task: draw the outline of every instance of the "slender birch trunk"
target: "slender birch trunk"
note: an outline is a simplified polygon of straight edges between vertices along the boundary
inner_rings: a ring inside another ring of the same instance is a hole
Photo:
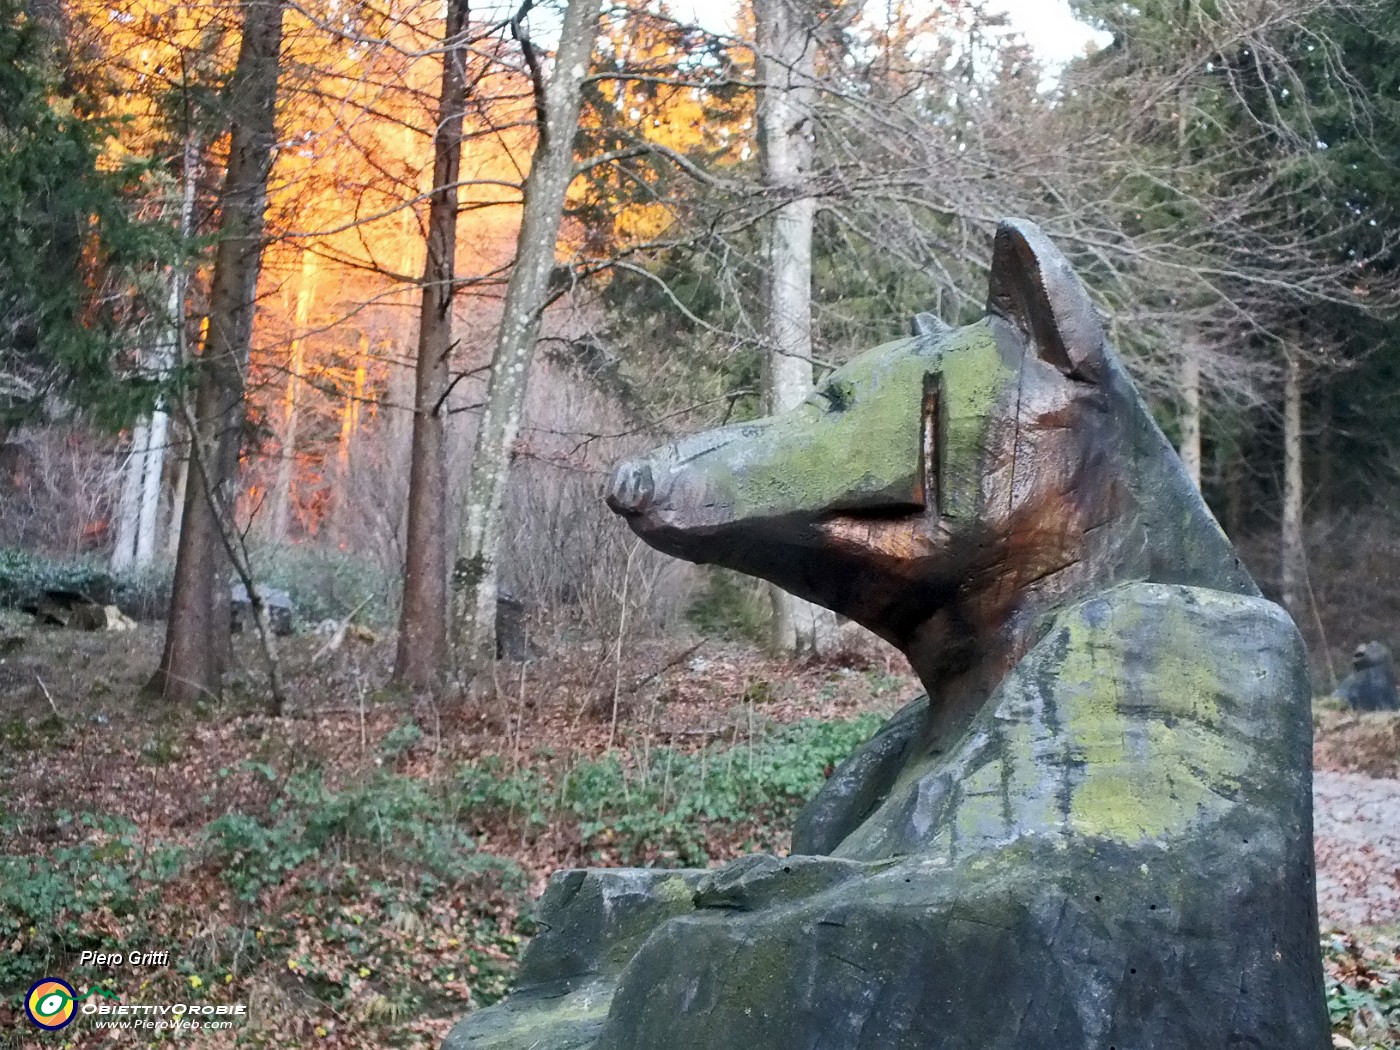
[[[237,61],[224,101],[230,124],[228,160],[219,200],[219,230],[205,337],[199,358],[198,386],[192,419],[191,448],[209,450],[202,469],[195,470],[187,485],[164,653],[148,690],[180,704],[220,694],[227,651],[229,598],[225,572],[228,557],[220,522],[230,520],[238,486],[238,461],[245,414],[245,388],[257,283],[263,250],[267,187],[275,141],[275,116],[285,0],[244,0],[242,36]]]
[[[601,0],[568,0],[549,84],[542,83],[531,44],[517,20],[516,31],[535,75],[537,139],[530,171],[523,188],[523,210],[515,260],[507,287],[502,317],[467,486],[462,527],[452,579],[454,633],[458,671],[467,678],[494,659],[498,561],[501,532],[501,514],[513,445],[519,430],[531,361],[553,266],[567,190],[574,177],[573,145],[578,126],[582,86],[590,67]]]
[[[346,399],[341,412],[341,428],[339,434],[337,454],[338,469],[343,479],[348,476],[350,464],[352,440],[360,428],[361,410],[367,377],[367,364],[370,348],[369,333],[361,331],[359,338],[358,350],[352,381],[352,392]]]
[[[1192,482],[1199,492],[1201,484],[1202,451],[1201,382],[1199,348],[1189,339],[1183,343],[1179,367],[1180,384],[1182,399],[1179,455]],[[1188,140],[1190,103],[1190,89],[1184,83],[1178,91],[1177,106],[1178,157],[1184,171],[1189,162]]]
[[[438,118],[434,135],[434,161],[420,310],[409,487],[405,574],[394,673],[394,680],[414,688],[431,689],[439,685],[446,660],[447,616],[447,566],[445,440],[444,410],[450,380],[459,176],[467,89],[465,75],[469,10],[467,0],[448,0]]]
[[[153,412],[148,431],[146,466],[143,476],[138,526],[136,536],[135,565],[139,568],[148,568],[154,561],[159,520],[160,499],[162,488],[166,455],[170,436],[169,416],[163,406]]]
[[[189,467],[187,439],[181,429],[178,437],[172,438],[172,446],[176,459],[172,474],[170,513],[165,536],[165,557],[174,559],[178,556],[179,538],[183,524],[183,510],[187,492]]]
[[[386,454],[392,462],[411,462],[417,375],[418,321],[421,310],[421,277],[425,267],[427,239],[419,220],[416,196],[421,189],[420,180],[407,175],[411,182],[407,191],[416,198],[404,202],[399,212],[399,234],[396,251],[398,274],[419,276],[401,282],[401,286],[389,300],[395,317],[402,320],[395,325],[394,346],[396,352],[388,365],[387,402],[381,405],[387,448]],[[411,500],[409,493],[396,491],[395,554],[401,564],[405,564]],[[410,171],[422,167],[414,161],[417,152],[415,131],[406,125],[399,129],[400,153]]]
[[[294,312],[294,329],[289,351],[287,380],[283,406],[283,422],[277,475],[274,490],[271,536],[275,542],[285,542],[290,522],[299,414],[301,378],[304,368],[305,333],[315,293],[319,258],[312,250],[303,250],[297,296]]]
[[[367,366],[370,350],[370,339],[368,333],[362,330],[359,337],[359,346],[353,376],[351,393],[346,399],[341,412],[341,424],[337,448],[336,491],[334,504],[336,529],[344,542],[350,541],[351,509],[352,447],[360,427],[362,406],[367,378]]]
[[[1201,395],[1202,391],[1198,349],[1189,343],[1183,347],[1179,371],[1182,400],[1179,455],[1193,483],[1199,491],[1201,484],[1202,460],[1202,414]]]
[[[154,563],[160,514],[160,497],[163,486],[167,454],[171,444],[171,423],[169,405],[162,399],[152,415],[148,445],[149,451],[144,478],[139,529],[137,534],[136,565],[145,569]],[[160,363],[163,378],[187,357],[186,334],[186,296],[188,285],[188,269],[181,261],[172,270],[166,308],[167,332]],[[200,167],[201,138],[195,131],[186,134],[182,163],[182,193],[180,219],[180,235],[187,244],[194,234],[195,208]],[[183,497],[183,488],[179,487],[177,498]]]
[[[143,479],[149,441],[147,421],[141,420],[134,426],[127,457],[121,470],[122,484],[118,507],[117,532],[110,563],[113,572],[123,572],[134,564],[136,541],[139,528]]]
[[[1301,620],[1305,610],[1306,564],[1303,535],[1302,404],[1301,363],[1297,352],[1289,352],[1286,362],[1283,417],[1284,433],[1284,482],[1281,545],[1282,549],[1281,587],[1283,603],[1296,620]]]
[[[149,419],[139,424],[133,432],[132,451],[127,463],[121,505],[117,543],[113,553],[112,568],[118,571],[131,567],[148,568],[154,560],[160,500],[170,428],[168,408],[163,400],[158,402]],[[177,264],[169,272],[165,327],[147,366],[159,382],[164,382],[182,355],[186,275],[183,265]],[[183,154],[181,203],[179,217],[179,227],[182,238],[192,237],[198,156],[198,138],[191,132],[186,138]]]
[[[759,103],[759,146],[764,189],[782,203],[774,213],[768,233],[765,326],[767,349],[764,392],[768,411],[773,414],[797,406],[813,389],[811,312],[812,244],[817,201],[810,195],[809,181],[813,162],[817,42],[811,30],[815,23],[810,5],[797,0],[755,0],[758,73],[762,85]],[[837,632],[836,615],[770,585],[773,647],[779,652],[818,651],[834,642]]]

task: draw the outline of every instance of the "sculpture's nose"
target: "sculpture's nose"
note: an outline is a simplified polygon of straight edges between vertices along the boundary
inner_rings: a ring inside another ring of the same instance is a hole
[[[606,494],[606,501],[611,510],[624,515],[640,515],[648,509],[654,496],[654,481],[650,465],[645,462],[625,462],[617,468]]]

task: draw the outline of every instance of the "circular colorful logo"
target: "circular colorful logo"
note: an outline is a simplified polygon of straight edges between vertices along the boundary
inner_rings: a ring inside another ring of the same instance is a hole
[[[47,1030],[56,1030],[66,1027],[73,1019],[76,1007],[76,993],[72,986],[60,979],[46,977],[35,983],[30,989],[25,1002],[26,1011],[30,1019],[37,1027]]]

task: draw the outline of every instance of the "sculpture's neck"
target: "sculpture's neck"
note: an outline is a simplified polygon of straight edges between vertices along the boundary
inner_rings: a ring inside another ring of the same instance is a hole
[[[1040,638],[1056,611],[1117,583],[1148,577],[1138,538],[1142,533],[1123,521],[1111,521],[1087,530],[1076,557],[1066,564],[1031,581],[1002,578],[1000,585],[935,615],[923,625],[904,651],[930,696],[930,715],[925,739],[925,753],[951,749],[993,693]]]
[[[1001,628],[972,642],[957,638],[949,624],[931,621],[906,654],[930,697],[930,709],[922,749],[925,754],[950,750],[1001,683],[1035,643],[1037,615],[1028,611],[1018,612]]]

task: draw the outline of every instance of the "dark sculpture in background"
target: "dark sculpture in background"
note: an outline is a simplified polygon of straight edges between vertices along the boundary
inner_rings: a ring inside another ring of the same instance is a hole
[[[1400,710],[1400,697],[1397,693],[1397,683],[1390,650],[1380,641],[1372,641],[1358,646],[1353,656],[1353,672],[1338,685],[1336,696],[1347,703],[1352,709],[1361,712],[1388,711]]]
[[[1060,253],[1028,222],[1006,221],[996,235],[987,318],[959,330],[920,314],[912,337],[878,347],[831,374],[807,403],[784,415],[687,438],[619,468],[607,500],[640,537],[668,554],[749,572],[852,618],[901,648],[928,689],[840,767],[798,820],[791,857],[749,856],[717,871],[567,871],[555,876],[541,904],[544,930],[528,949],[514,995],[458,1024],[446,1047],[500,1050],[914,1050],[1200,1050],[1207,1047],[1320,1050],[1330,1044],[1318,949],[1311,839],[1310,698],[1301,639],[1285,612],[1261,598],[1109,348],[1086,293]]]
[[[269,622],[274,634],[278,636],[289,636],[295,632],[295,610],[289,591],[260,585],[258,589],[268,611]],[[251,626],[256,624],[247,588],[240,580],[230,584],[230,606],[231,630],[235,633],[242,632],[245,619]]]

